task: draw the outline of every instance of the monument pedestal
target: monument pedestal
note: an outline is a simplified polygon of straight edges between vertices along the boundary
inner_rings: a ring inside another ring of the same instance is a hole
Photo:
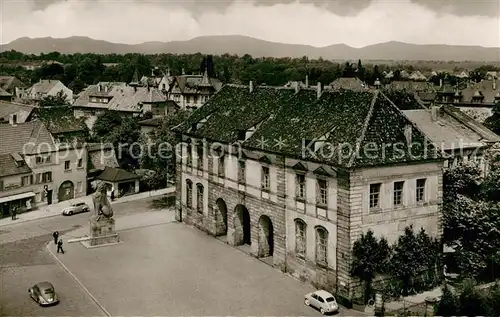
[[[118,234],[115,229],[115,220],[112,218],[101,217],[98,221],[94,216],[89,219],[90,228],[90,232],[88,244],[92,247],[107,244],[112,244],[120,242]]]

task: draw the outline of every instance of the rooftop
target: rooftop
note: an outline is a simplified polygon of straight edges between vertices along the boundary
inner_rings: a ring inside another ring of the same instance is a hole
[[[29,121],[29,122],[18,124],[14,126],[9,124],[0,124],[0,154],[20,153],[25,154],[31,154],[54,151],[57,149],[52,136],[44,124],[39,121]]]
[[[62,83],[58,80],[52,80],[48,79],[50,80],[42,80],[35,84],[29,88],[29,92],[34,94],[39,93],[43,94],[47,93],[55,86],[59,83]]]
[[[11,114],[15,114],[21,112],[25,112],[30,113],[33,111],[34,107],[32,106],[23,104],[4,101],[0,101],[0,119],[4,119],[4,120],[8,121]]]
[[[24,174],[31,173],[31,169],[27,166],[24,160],[23,160],[20,165],[16,160],[12,154],[0,154],[0,177],[4,177],[14,175]]]
[[[384,94],[374,90],[357,91],[353,90],[335,89],[323,91],[318,99],[317,89],[301,89],[297,94],[294,89],[265,86],[255,87],[251,93],[248,86],[226,85],[203,106],[193,112],[185,122],[176,127],[174,131],[195,137],[226,143],[236,142],[240,133],[254,128],[255,132],[242,142],[243,147],[321,162],[346,168],[427,160],[435,159],[434,147],[427,143],[424,135]],[[327,154],[319,155],[318,151],[303,151],[304,142],[321,139],[328,145]],[[419,142],[421,147],[413,147],[410,155],[405,132],[406,126],[411,128],[413,142]],[[377,145],[377,149],[370,148],[370,155],[365,154],[365,146]],[[192,127],[206,119],[207,121],[193,131]],[[405,152],[396,156],[396,145]],[[387,147],[388,143],[394,146]]]
[[[97,176],[96,179],[102,180],[110,182],[121,182],[135,180],[139,178],[139,176],[135,174],[119,168],[111,167],[106,166],[102,173]]]

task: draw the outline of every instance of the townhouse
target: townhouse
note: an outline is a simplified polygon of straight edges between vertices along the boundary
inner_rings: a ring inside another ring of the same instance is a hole
[[[196,109],[202,105],[214,94],[221,89],[222,83],[217,79],[213,78],[209,78],[207,70],[206,69],[203,75],[185,75],[175,76],[169,85],[168,95],[168,99],[173,100],[183,109]]]
[[[17,174],[8,175],[11,180],[4,180],[4,184],[0,192],[1,200],[6,210],[16,205],[22,204],[22,200],[31,199],[33,206],[38,205],[50,204],[86,195],[87,153],[84,146],[76,144],[59,143],[52,135],[44,124],[40,121],[31,121],[18,124],[0,124],[0,154],[10,159],[0,161],[0,166],[7,164],[9,169],[13,171],[12,159],[18,167]],[[6,182],[13,183],[13,186],[5,186]],[[15,176],[16,180],[11,179]]]
[[[57,96],[61,92],[66,96],[66,100],[71,103],[73,102],[73,91],[67,87],[59,80],[48,79],[46,80],[41,80],[29,88],[22,94],[21,98],[32,102],[36,102],[48,96]]]
[[[177,181],[176,216],[178,220],[194,226],[300,278],[335,292],[340,297],[352,300],[359,284],[349,274],[352,259],[351,252],[354,243],[362,233],[369,229],[393,243],[409,224],[417,230],[422,227],[432,236],[442,235],[441,217],[443,161],[437,148],[431,144],[422,131],[391,101],[381,92],[369,89],[344,90],[315,88],[254,86],[251,81],[249,86],[226,85],[182,124],[174,128],[182,145],[182,158],[176,161]]]

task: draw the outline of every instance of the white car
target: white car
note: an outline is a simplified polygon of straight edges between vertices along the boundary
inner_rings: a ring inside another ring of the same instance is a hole
[[[319,310],[321,314],[332,313],[339,313],[339,307],[334,296],[330,293],[323,290],[319,290],[314,292],[306,294],[305,297],[305,302],[304,300],[305,305],[313,307]]]
[[[75,203],[70,206],[63,209],[62,214],[65,215],[71,215],[79,213],[88,212],[90,211],[90,209],[88,205],[86,203],[82,202],[77,202],[79,203]]]

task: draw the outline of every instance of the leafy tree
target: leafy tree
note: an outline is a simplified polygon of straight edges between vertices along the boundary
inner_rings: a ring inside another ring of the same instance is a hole
[[[442,295],[438,307],[436,314],[439,316],[446,316],[444,317],[452,316],[456,316],[459,314],[460,306],[459,300],[455,294],[450,290],[449,286],[445,284],[442,288]]]
[[[484,125],[492,131],[496,133],[496,134],[500,134],[500,102],[497,102],[494,106],[492,110],[493,114],[484,121]]]
[[[50,95],[45,97],[40,100],[38,104],[40,108],[65,107],[70,107],[70,105],[68,101],[67,100],[67,96],[61,91],[54,96]]]
[[[485,316],[496,316],[494,317],[500,316],[500,285],[497,281],[489,290],[489,294],[485,300]]]
[[[463,195],[475,199],[479,198],[479,195],[481,191],[482,173],[481,169],[476,164],[461,164],[456,167],[448,170],[443,174],[443,203],[445,207],[449,203],[455,201],[458,195]]]
[[[114,129],[122,124],[122,117],[115,111],[106,111],[99,115],[96,120],[92,128],[92,134],[94,138],[98,141],[102,141],[106,139],[109,135],[110,131],[114,130]]]
[[[496,167],[493,167],[485,178],[481,185],[481,195],[484,200],[492,202],[500,202],[500,168]]]
[[[121,167],[125,169],[132,170],[138,168],[142,152],[141,131],[138,118],[132,117],[126,117],[121,120],[121,125],[115,126],[105,138],[105,141],[113,144]]]
[[[371,285],[377,273],[381,273],[385,272],[387,263],[390,253],[390,248],[386,239],[383,238],[378,241],[374,234],[370,229],[366,234],[362,234],[360,238],[353,244],[353,260],[351,272],[352,276],[357,277],[360,281],[364,282],[364,297],[365,303],[370,297],[372,292]]]

